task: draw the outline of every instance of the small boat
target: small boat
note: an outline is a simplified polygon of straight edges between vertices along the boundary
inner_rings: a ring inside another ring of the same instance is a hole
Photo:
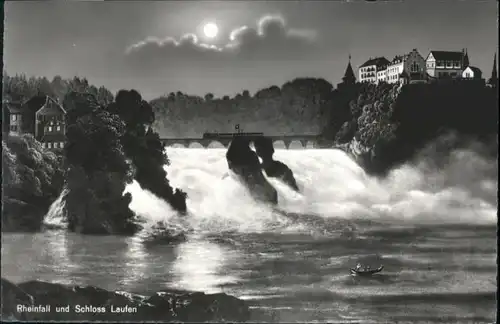
[[[350,272],[352,275],[365,276],[370,276],[374,274],[382,271],[384,267],[382,266],[378,267],[380,268],[372,269],[367,269],[369,270],[363,269],[356,269],[352,268],[351,267]]]

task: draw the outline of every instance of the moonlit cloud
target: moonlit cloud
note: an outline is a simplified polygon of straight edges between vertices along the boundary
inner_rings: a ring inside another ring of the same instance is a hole
[[[242,57],[260,59],[303,54],[305,49],[314,45],[317,38],[315,31],[289,28],[283,17],[269,15],[261,18],[255,26],[241,26],[236,28],[229,33],[229,37],[226,43],[218,46],[200,42],[197,36],[193,34],[186,34],[177,39],[170,36],[164,38],[148,37],[128,47],[125,52],[127,56],[135,61],[142,61],[146,64],[153,62],[157,63],[171,59],[184,60],[229,58]]]

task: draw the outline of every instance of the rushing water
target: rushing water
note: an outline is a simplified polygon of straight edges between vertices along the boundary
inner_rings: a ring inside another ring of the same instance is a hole
[[[144,293],[171,287],[210,292],[222,291],[248,300],[255,314],[253,321],[372,321],[421,320],[427,322],[459,321],[494,322],[496,310],[495,292],[496,288],[497,163],[482,160],[471,152],[456,152],[442,171],[431,170],[424,162],[415,167],[405,166],[393,171],[385,181],[371,178],[342,152],[333,150],[277,150],[275,157],[284,162],[293,170],[302,193],[295,193],[276,180],[270,180],[279,192],[279,213],[252,200],[244,187],[231,176],[226,177],[225,150],[169,148],[169,178],[174,186],[184,189],[188,194],[190,215],[180,221],[166,204],[134,183],[127,188],[133,195],[132,209],[147,219],[151,225],[160,219],[178,227],[187,227],[193,230],[187,242],[169,245],[158,242],[145,244],[141,237],[91,237],[56,231],[34,234],[5,234],[2,238],[2,276],[15,282],[36,279],[65,283],[90,284],[109,289],[118,289]],[[386,267],[382,273],[371,278],[357,278],[349,275],[349,270],[358,261],[375,267],[382,264]],[[57,222],[56,215],[61,206],[53,206],[48,218],[51,223]]]

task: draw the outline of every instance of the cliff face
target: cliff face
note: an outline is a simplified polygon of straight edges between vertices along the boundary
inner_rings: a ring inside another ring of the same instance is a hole
[[[330,123],[324,132],[325,136],[333,137],[336,143],[354,157],[369,173],[382,175],[395,166],[410,160],[429,143],[445,135],[454,134],[453,138],[448,137],[447,146],[440,146],[440,153],[444,154],[471,141],[478,141],[487,145],[491,149],[486,153],[496,157],[496,144],[498,113],[498,103],[495,89],[489,88],[479,84],[464,81],[444,84],[413,84],[400,87],[396,85],[357,85],[343,93],[336,93],[336,105],[331,115]]]

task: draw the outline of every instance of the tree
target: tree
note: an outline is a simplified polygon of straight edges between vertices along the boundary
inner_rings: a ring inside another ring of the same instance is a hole
[[[2,231],[17,230],[39,230],[42,225],[44,218],[51,204],[58,196],[61,191],[64,180],[64,174],[61,166],[62,160],[52,152],[44,150],[41,145],[30,135],[19,136],[15,135],[3,138],[2,145],[2,190]]]
[[[207,102],[213,100],[214,96],[212,93],[207,93],[204,98],[205,98],[205,102],[206,100]]]
[[[64,148],[68,164],[67,181],[68,194],[64,197],[70,230],[86,233],[102,234],[107,233],[134,233],[138,228],[134,222],[134,214],[128,207],[131,200],[130,195],[123,195],[126,183],[131,183],[133,176],[133,170],[127,160],[121,143],[121,139],[125,133],[125,125],[118,115],[112,114],[101,106],[93,95],[83,93],[73,92],[67,95],[67,101],[72,101],[67,116],[67,142]]]
[[[107,110],[114,114],[117,114],[122,119],[129,130],[133,130],[142,127],[149,126],[154,122],[155,116],[151,105],[142,99],[141,95],[135,90],[125,91],[127,90],[121,90],[117,93],[115,101],[107,107]]]
[[[51,82],[51,84],[52,90],[54,94],[58,99],[61,102],[63,102],[65,94],[66,94],[68,85],[66,83],[62,78],[62,77],[58,75],[56,76],[55,76]]]

